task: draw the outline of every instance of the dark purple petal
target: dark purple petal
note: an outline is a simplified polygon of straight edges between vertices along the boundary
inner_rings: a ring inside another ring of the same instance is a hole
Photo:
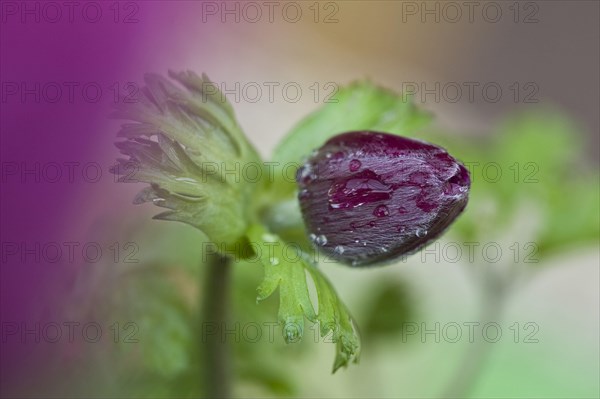
[[[441,234],[463,210],[467,203],[470,184],[469,174],[465,167],[447,153],[443,148],[424,142],[385,133],[362,131],[341,134],[329,140],[308,159],[298,172],[299,198],[303,217],[312,240],[316,247],[325,254],[341,262],[355,266],[364,266],[390,261],[402,255],[416,251]]]

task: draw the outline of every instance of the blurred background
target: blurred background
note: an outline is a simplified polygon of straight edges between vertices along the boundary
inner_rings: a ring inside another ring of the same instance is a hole
[[[256,264],[235,264],[230,315],[242,327],[230,338],[235,397],[599,397],[599,195],[600,5],[592,1],[477,2],[342,1],[338,2],[84,2],[72,7],[57,3],[4,1],[0,4],[1,156],[1,392],[3,396],[196,397],[201,391],[197,354],[203,350],[196,325],[203,280],[201,233],[188,226],[149,220],[158,210],[130,204],[141,185],[116,183],[109,171],[119,154],[113,144],[120,122],[107,119],[121,92],[136,94],[144,73],[187,69],[206,73],[226,93],[246,134],[266,160],[286,133],[306,115],[322,106],[340,86],[365,77],[389,89],[413,93],[415,103],[434,114],[434,124],[416,136],[444,145],[453,155],[471,165],[473,184],[468,210],[439,242],[393,266],[359,271],[327,263],[322,268],[357,321],[363,342],[361,362],[331,375],[334,346],[308,328],[302,343],[286,345],[278,334],[257,340],[242,328],[254,322],[263,327],[276,321],[277,299],[255,304],[263,269]]]

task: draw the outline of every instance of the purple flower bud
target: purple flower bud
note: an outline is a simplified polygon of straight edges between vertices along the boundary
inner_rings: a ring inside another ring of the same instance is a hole
[[[337,261],[355,266],[365,266],[392,261],[399,256],[416,251],[441,234],[463,210],[467,204],[470,179],[467,169],[440,147],[431,144],[386,133],[361,131],[341,134],[332,138],[313,154],[298,171],[299,198],[303,217],[312,241],[319,250]]]

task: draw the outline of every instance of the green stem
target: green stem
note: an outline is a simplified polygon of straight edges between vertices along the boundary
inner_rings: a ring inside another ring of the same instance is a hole
[[[207,271],[204,286],[204,294],[202,310],[201,330],[203,335],[201,350],[202,378],[202,386],[205,397],[214,398],[227,398],[231,396],[231,376],[229,360],[230,350],[222,333],[225,328],[228,316],[229,288],[230,281],[229,276],[231,268],[231,259],[218,254],[211,254],[206,265]]]
[[[483,342],[480,337],[475,337],[476,341],[471,344],[448,385],[442,394],[442,398],[464,398],[468,397],[475,385],[491,352],[493,345],[487,342]],[[493,322],[499,322],[502,315],[507,295],[507,291],[510,285],[510,280],[505,280],[492,271],[492,267],[488,264],[483,276],[482,277],[482,292],[483,290],[480,323]]]

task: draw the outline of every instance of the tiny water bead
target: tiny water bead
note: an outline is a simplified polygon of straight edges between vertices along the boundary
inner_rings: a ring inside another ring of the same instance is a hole
[[[328,240],[326,236],[321,234],[322,235],[317,235],[313,233],[312,233],[310,234],[309,235],[309,239],[315,244],[319,246],[323,246],[327,244]],[[317,230],[321,230],[323,228],[321,227],[317,227]]]
[[[304,164],[298,171],[298,179],[304,182],[304,183],[308,183],[309,182],[317,177],[315,173],[311,164]]]
[[[318,250],[341,262],[355,266],[365,266],[389,262],[402,255],[416,251],[441,234],[464,209],[467,203],[470,184],[468,170],[442,148],[431,144],[385,133],[364,131],[344,133],[330,139],[307,160],[298,173],[299,197],[302,214],[308,230],[319,233],[308,236]]]
[[[361,162],[357,159],[354,159],[350,161],[349,165],[349,169],[351,172],[355,172],[359,170],[361,166]]]
[[[316,237],[315,242],[317,245],[321,246],[326,245],[328,241],[326,236],[324,235],[320,235]]]
[[[349,176],[331,185],[327,193],[328,202],[330,207],[334,209],[345,208],[354,208],[364,204],[382,200],[390,199],[393,187],[384,183],[378,175],[371,170],[367,169],[363,171]]]
[[[299,192],[299,197],[302,198],[308,198],[310,196],[310,192],[306,189],[304,189]]]
[[[380,205],[376,207],[373,213],[375,216],[380,217],[384,217],[389,215],[390,213],[388,207],[385,205]]]
[[[425,237],[427,234],[428,233],[427,230],[423,229],[417,229],[415,233],[416,236],[420,238]]]

